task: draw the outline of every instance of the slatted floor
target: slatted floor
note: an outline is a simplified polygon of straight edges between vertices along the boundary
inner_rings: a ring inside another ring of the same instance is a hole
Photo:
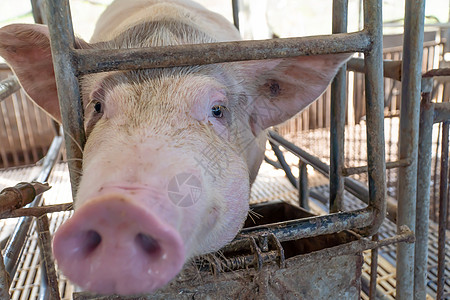
[[[37,299],[39,292],[40,273],[39,266],[40,259],[36,233],[33,227],[25,247],[25,254],[22,259],[18,270],[13,280],[11,291],[11,299]],[[291,203],[297,203],[297,192],[285,178],[282,171],[275,170],[267,164],[263,164],[259,175],[252,189],[252,202],[263,202],[278,199],[282,199]],[[378,272],[378,288],[386,295],[385,299],[395,299],[395,246],[391,246],[381,249],[380,254]],[[71,198],[70,193],[70,186],[66,164],[57,164],[49,181],[52,186],[51,190],[45,193],[45,204],[52,204],[69,202]],[[39,170],[38,166],[0,171],[0,189],[7,186],[13,186],[19,181],[29,181]],[[436,228],[432,224],[430,238],[430,255],[429,268],[430,272],[428,288],[429,295],[435,296],[435,283],[437,244]],[[75,288],[59,273],[59,288],[63,299],[70,299]],[[71,212],[54,213],[50,217],[52,232],[66,219],[70,216]],[[381,229],[380,238],[391,236],[395,234],[395,225],[386,220]],[[14,220],[0,220],[0,238],[4,238],[14,225]],[[363,206],[354,197],[347,195],[346,199],[347,209],[353,209]],[[363,267],[363,277],[368,279],[370,268],[370,251],[365,256],[365,263]],[[312,204],[312,210],[316,213],[324,213],[324,205],[315,200]],[[326,196],[327,192],[327,186],[319,186],[314,189]],[[447,268],[446,278],[450,278],[450,273]],[[366,295],[362,294],[361,299],[369,299]],[[450,249],[450,242],[446,243]]]

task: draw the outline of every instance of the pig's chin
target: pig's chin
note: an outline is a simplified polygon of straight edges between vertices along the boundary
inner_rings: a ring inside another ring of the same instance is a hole
[[[62,225],[55,235],[53,242],[53,251],[60,269],[72,282],[89,291],[101,294],[115,294],[128,295],[152,292],[164,286],[176,276],[182,268],[186,257],[186,253],[184,243],[178,231],[171,225],[167,221],[161,213],[155,213],[142,203],[140,197],[149,197],[138,191],[132,191],[126,194],[113,191],[91,199],[76,210],[72,218]]]

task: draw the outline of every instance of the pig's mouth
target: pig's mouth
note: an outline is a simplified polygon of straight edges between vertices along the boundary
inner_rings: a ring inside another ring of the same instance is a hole
[[[61,226],[55,235],[53,243],[53,251],[59,267],[68,278],[76,284],[87,290],[102,294],[120,294],[125,295],[145,293],[151,292],[165,285],[180,272],[185,260],[186,255],[182,238],[176,230],[158,215],[153,214],[147,207],[138,201],[140,193],[148,194],[147,188],[127,188],[128,193],[105,193],[85,203],[75,212],[73,217]],[[130,191],[134,193],[131,197]]]

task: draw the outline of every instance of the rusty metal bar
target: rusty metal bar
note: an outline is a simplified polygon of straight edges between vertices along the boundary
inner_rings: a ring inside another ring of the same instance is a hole
[[[32,222],[32,217],[21,217],[15,227],[13,232],[10,237],[4,251],[3,255],[7,272],[12,276],[13,278],[17,267],[17,263],[19,259]],[[38,177],[34,180],[41,182],[46,182],[51,171],[59,156],[60,150],[62,143],[62,137],[56,136],[53,140],[43,162],[43,166]],[[34,201],[27,205],[27,207],[32,207],[37,206],[40,202],[40,196],[37,196]]]
[[[298,186],[299,202],[299,206],[307,210],[309,210],[309,194],[308,179],[307,164],[305,163],[300,159],[299,160],[299,173]]]
[[[344,190],[344,178],[342,175],[342,171],[345,166],[344,156],[345,152],[344,147],[345,138],[346,90],[346,65],[343,65],[338,72],[331,86],[331,106],[330,129],[330,170],[329,179],[330,183],[329,206],[329,211],[333,213],[342,210],[342,205]],[[348,0],[333,0],[333,13],[332,34],[347,33]]]
[[[347,52],[363,52],[371,49],[372,44],[369,36],[366,31],[352,33],[294,38],[284,38],[268,40],[226,42],[218,43],[184,45],[131,49],[110,49],[106,50],[86,49],[77,49],[73,51],[78,68],[77,75],[116,70],[129,70],[151,68],[158,68],[179,66],[198,65],[237,61],[292,57],[306,55],[314,55]]]
[[[0,216],[3,212],[10,211],[20,208],[32,202],[36,196],[50,189],[48,183],[30,182],[32,183],[24,182],[20,182],[16,186],[3,189],[0,193]]]
[[[367,121],[367,136],[369,200],[369,205],[373,210],[375,217],[372,224],[366,228],[361,233],[367,235],[372,235],[377,232],[379,227],[383,221],[386,214],[386,181],[385,152],[384,125],[384,90],[382,46],[382,1],[378,0],[368,0],[364,2],[365,7],[364,12],[364,25],[370,36],[373,44],[370,50],[365,52],[365,81]]]
[[[49,296],[43,298],[59,300],[60,296],[58,286],[58,282],[55,265],[52,257],[51,240],[49,224],[49,220],[46,214],[45,214],[40,217],[36,219],[37,226],[38,238],[40,249],[42,262],[41,263],[43,272],[45,273],[48,282],[46,288],[42,289]]]
[[[16,76],[11,77],[1,81],[0,84],[0,101],[4,100],[9,96],[20,89],[20,85]]]
[[[421,75],[423,46],[424,13],[425,1],[406,1],[405,10],[404,38],[403,42],[402,89],[402,96],[400,118],[400,126],[399,159],[411,158],[411,166],[400,168],[398,176],[399,180],[398,185],[398,214],[397,229],[404,225],[415,229],[416,213],[417,173],[418,139],[419,131],[419,119],[421,88]],[[397,298],[401,300],[406,299],[413,299],[413,289],[411,289],[414,283],[414,245],[403,243],[397,244]]]
[[[434,105],[431,101],[431,92],[422,93],[419,129],[417,183],[416,216],[416,224],[415,231],[416,237],[414,265],[414,294],[416,299],[426,299],[426,294],[428,247],[428,238],[429,222],[431,166],[432,153],[432,141],[433,121]]]
[[[448,196],[449,152],[449,122],[444,122],[442,129],[441,172],[439,194],[439,221],[438,236],[439,234],[438,243],[438,258],[437,295],[436,299],[444,299],[445,283],[445,271],[446,267],[445,262],[445,254],[446,244],[445,246],[448,205]]]
[[[370,276],[369,295],[369,299],[374,300],[378,298],[376,298],[377,286],[377,279],[378,259],[378,247],[371,250],[371,255]],[[372,237],[372,241],[378,241],[378,234],[376,234]]]
[[[233,20],[234,25],[238,30],[240,29],[239,20],[239,0],[232,0],[232,4]]]
[[[432,122],[437,123],[444,122],[448,120],[450,120],[450,102],[440,102],[438,103],[434,103],[434,121]]]
[[[357,167],[350,167],[343,169],[342,174],[345,176],[352,176],[350,175],[360,174],[368,171],[368,166],[361,166]],[[410,159],[403,159],[401,160],[389,162],[386,162],[386,169],[389,169],[401,167],[408,166],[412,163]]]
[[[68,211],[73,209],[73,203],[65,203],[63,204],[49,205],[45,206],[33,207],[21,208],[14,210],[10,212],[1,213],[0,215],[0,219],[13,218],[15,218],[25,216],[41,217],[44,214],[57,212],[64,211]]]
[[[439,69],[435,69],[427,71],[423,76],[424,78],[431,77],[448,76],[450,76],[450,68],[441,68]]]
[[[383,75],[385,78],[389,78],[394,79],[398,81],[401,81],[401,77],[402,61],[394,61],[384,60],[383,63]],[[360,73],[363,73],[365,68],[364,59],[362,58],[351,58],[347,63],[347,69],[348,71],[352,71]]]
[[[0,299],[10,299],[9,289],[11,284],[11,280],[10,276],[6,270],[4,262],[3,257],[0,257]]]
[[[82,170],[82,152],[86,139],[84,130],[83,117],[84,113],[80,97],[79,86],[75,71],[73,50],[75,43],[68,0],[46,0],[44,6],[47,15],[52,17],[47,19],[51,42],[51,48],[59,101],[64,132],[67,157],[73,197],[75,199],[78,185]]]

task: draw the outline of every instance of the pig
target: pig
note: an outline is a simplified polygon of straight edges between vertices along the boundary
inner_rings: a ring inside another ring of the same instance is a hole
[[[211,64],[209,65],[107,72],[87,75],[79,78],[87,138],[83,156],[83,173],[74,204],[74,215],[58,229],[53,238],[53,253],[59,268],[74,284],[94,293],[129,295],[150,293],[163,287],[175,277],[192,257],[218,250],[232,240],[241,228],[248,212],[250,189],[264,156],[267,128],[285,121],[305,108],[323,93],[341,65],[349,58],[350,54],[337,54]],[[239,32],[224,18],[191,1],[173,0],[116,0],[100,16],[90,43],[77,38],[75,47],[87,49],[117,49],[235,41],[240,40]],[[44,25],[15,24],[0,28],[0,54],[11,67],[26,92],[36,104],[61,123],[48,31]]]

